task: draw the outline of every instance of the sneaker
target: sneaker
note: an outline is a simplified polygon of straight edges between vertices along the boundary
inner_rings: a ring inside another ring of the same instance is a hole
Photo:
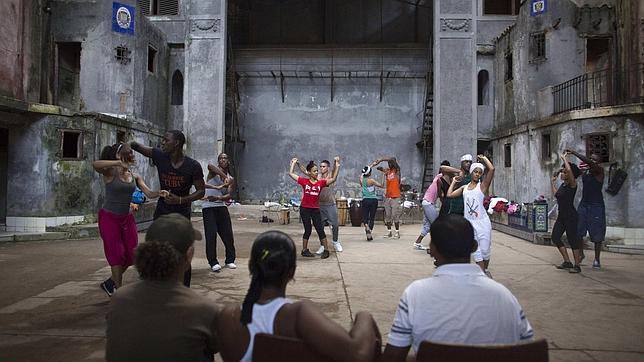
[[[388,233],[383,236],[385,238],[392,238],[393,234],[391,230],[389,230]]]
[[[315,255],[310,252],[309,249],[303,249],[301,253],[301,256],[306,257],[315,257]]]
[[[598,260],[594,260],[592,266],[593,269],[601,269],[601,266],[599,261]]]
[[[211,269],[214,272],[219,272],[222,268],[220,264],[216,264],[212,266]]]
[[[321,256],[321,259],[324,259],[329,258],[330,254],[331,253],[327,250],[324,250]]]
[[[427,250],[427,247],[424,246],[420,243],[414,243],[413,245],[414,249],[419,250]]]
[[[367,241],[372,241],[373,239],[372,234],[370,230],[367,230],[366,233]]]
[[[557,265],[556,268],[559,269],[569,269],[573,268],[573,264],[570,262],[563,262],[561,265]]]
[[[106,293],[110,298],[114,293],[116,289],[115,282],[110,278],[108,278],[108,279],[101,283],[100,286]]]
[[[340,242],[338,241],[334,241],[333,244],[334,248],[336,252],[342,252],[343,250],[343,248]]]
[[[230,269],[236,269],[237,267],[235,263],[227,263],[225,266]]]
[[[493,279],[491,274],[489,270],[485,270],[485,272],[484,272],[487,277],[491,279]]]
[[[400,239],[400,234],[398,230],[396,230],[394,236],[395,239]]]
[[[324,246],[321,245],[319,249],[314,253],[317,255],[321,255],[324,251],[325,250]]]
[[[581,273],[581,269],[580,265],[575,265],[575,266],[569,269],[568,272],[571,273]]]

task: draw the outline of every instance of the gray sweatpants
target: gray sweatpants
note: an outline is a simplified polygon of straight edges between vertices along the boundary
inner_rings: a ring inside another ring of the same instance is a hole
[[[321,217],[323,225],[328,221],[331,226],[332,230],[332,237],[334,242],[338,241],[339,234],[337,210],[335,204],[325,205],[320,204],[320,209]]]

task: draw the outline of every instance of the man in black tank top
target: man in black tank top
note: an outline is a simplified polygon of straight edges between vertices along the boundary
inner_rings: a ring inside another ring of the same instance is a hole
[[[202,198],[205,193],[205,184],[201,165],[195,160],[184,155],[183,148],[185,141],[185,136],[181,131],[172,130],[165,133],[162,141],[161,148],[155,148],[144,146],[136,142],[131,142],[131,148],[145,156],[151,158],[157,167],[161,189],[170,191],[170,196],[158,200],[154,216],[155,221],[160,216],[173,213],[178,213],[190,219],[191,213],[191,203]],[[184,285],[190,287],[191,273],[190,268],[184,276]],[[195,186],[195,191],[190,194],[191,186]]]
[[[588,233],[592,242],[594,243],[595,259],[593,263],[593,268],[597,269],[601,268],[600,259],[601,250],[605,239],[606,225],[605,207],[603,197],[602,188],[605,174],[601,162],[601,156],[594,153],[589,158],[575,151],[569,150],[565,150],[587,164],[589,168],[583,173],[582,178],[583,185],[582,192],[582,198],[577,210],[578,214],[578,232],[581,240]]]

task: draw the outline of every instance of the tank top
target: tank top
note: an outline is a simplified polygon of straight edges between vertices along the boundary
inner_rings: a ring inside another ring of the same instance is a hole
[[[225,195],[227,191],[226,188],[219,189],[215,189],[205,188],[205,197],[212,196],[221,196]],[[222,207],[226,206],[223,200],[216,201],[204,201],[202,204],[202,208],[217,207]],[[212,185],[219,186],[224,183],[220,177],[216,176],[209,179],[206,182]]]
[[[254,343],[254,338],[256,334],[261,333],[274,334],[274,323],[275,317],[283,305],[292,303],[289,299],[282,297],[278,297],[266,304],[259,304],[255,303],[253,306],[253,310],[252,321],[247,326],[249,333],[249,344],[244,355],[240,361],[245,362],[251,362],[252,358]]]
[[[586,204],[598,206],[601,205],[603,207],[604,203],[602,191],[602,183],[599,182],[594,175],[593,176],[589,171],[582,176],[583,185],[581,202]]]
[[[115,214],[123,215],[129,213],[132,194],[136,187],[136,182],[132,174],[132,182],[124,182],[116,175],[111,182],[105,184],[105,200],[103,204],[103,209]]]
[[[559,210],[558,218],[561,217],[574,216],[576,215],[576,211],[574,207],[574,199],[576,192],[577,188],[572,188],[563,182],[555,194]]]
[[[386,173],[386,179],[387,181],[385,197],[390,198],[400,198],[400,184],[398,176],[398,171],[394,170],[391,170]]]
[[[473,190],[468,190],[469,185],[465,185],[463,191],[464,213],[464,217],[473,224],[480,221],[484,222],[490,220],[483,205],[484,200],[485,196],[481,190],[480,181]]]
[[[377,197],[375,191],[375,186],[368,186],[368,184],[367,177],[362,176],[362,195],[363,199],[377,199]]]

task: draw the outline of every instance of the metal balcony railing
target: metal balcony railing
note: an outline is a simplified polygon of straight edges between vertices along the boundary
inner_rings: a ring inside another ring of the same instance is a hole
[[[615,69],[611,68],[599,71],[583,74],[553,87],[554,114],[570,111],[598,107],[639,103],[644,102],[644,63],[637,63],[629,66],[624,69]]]

